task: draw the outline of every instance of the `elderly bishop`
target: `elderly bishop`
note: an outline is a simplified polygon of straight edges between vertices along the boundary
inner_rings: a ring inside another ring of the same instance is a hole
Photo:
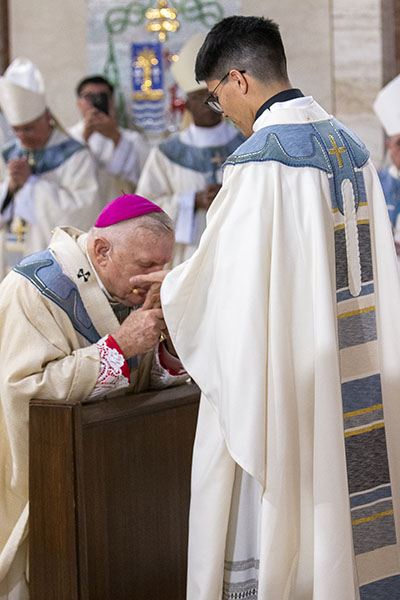
[[[48,110],[46,103],[43,77],[37,67],[28,59],[21,57],[14,60],[0,79],[0,105],[16,136],[2,147],[0,161],[0,279],[25,255],[44,249],[49,242],[52,230],[59,225],[69,225],[88,229],[101,208],[95,165],[88,150],[66,134]]]

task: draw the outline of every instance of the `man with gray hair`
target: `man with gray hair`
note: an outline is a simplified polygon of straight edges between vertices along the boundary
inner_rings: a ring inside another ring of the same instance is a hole
[[[133,289],[130,280],[134,275],[160,270],[170,259],[174,242],[172,221],[158,206],[139,196],[124,195],[114,200],[100,213],[93,228],[87,234],[71,227],[57,227],[47,249],[23,259],[0,284],[0,431],[0,569],[0,598],[23,599],[29,597],[24,573],[26,564],[28,505],[28,412],[30,398],[43,398],[56,401],[67,398],[71,400],[93,399],[122,390],[140,391],[183,383],[187,377],[170,342],[158,299],[139,287]]]

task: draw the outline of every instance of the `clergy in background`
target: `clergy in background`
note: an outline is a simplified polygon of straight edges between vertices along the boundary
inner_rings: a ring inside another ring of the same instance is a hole
[[[21,57],[15,59],[0,79],[0,105],[8,122],[12,126],[15,137],[2,148],[0,159],[0,279],[15,265],[22,256],[44,249],[49,243],[52,230],[59,225],[70,225],[88,229],[101,208],[95,165],[88,150],[65,133],[46,107],[44,81],[39,69],[28,59]]]
[[[133,275],[158,270],[169,262],[174,242],[173,223],[159,207],[139,196],[123,195],[108,204],[87,234],[71,226],[56,228],[48,248],[23,259],[3,281],[0,286],[0,600],[27,600],[29,593],[27,578],[28,495],[28,423],[30,398],[40,398],[56,402],[62,398],[70,401],[95,400],[106,395],[129,391],[136,392],[184,383],[187,377],[170,344],[158,300],[153,298],[140,288],[133,289],[129,281]]]
[[[400,273],[400,107],[400,75],[398,75],[379,92],[374,104],[374,109],[384,129],[387,136],[386,145],[389,153],[390,163],[388,167],[381,169],[378,173],[384,192],[390,218],[398,260],[399,271]]]
[[[237,129],[222,120],[220,115],[212,111],[205,103],[208,92],[204,83],[197,83],[194,76],[195,58],[205,36],[198,34],[187,42],[180,52],[178,60],[171,66],[171,73],[187,97],[186,107],[194,120],[187,129],[175,134],[152,150],[146,163],[139,181],[137,191],[162,207],[175,222],[176,244],[170,265],[176,265],[190,257],[196,248],[205,226],[206,213],[220,188],[222,175],[221,166],[226,159],[245,139]]]
[[[114,87],[104,76],[95,75],[86,77],[79,82],[76,88],[77,106],[81,115],[82,119],[69,129],[70,135],[89,148],[98,168],[99,186],[103,205],[116,196],[123,190],[127,193],[134,192],[141,172],[149,151],[149,146],[143,135],[136,131],[123,128],[118,125],[114,97]]]
[[[400,598],[400,286],[389,220],[380,182],[365,145],[350,130],[289,82],[284,49],[277,24],[267,18],[230,16],[212,28],[197,56],[196,78],[207,82],[210,106],[237,123],[249,139],[225,162],[222,188],[207,214],[207,226],[195,255],[167,275],[160,290],[165,320],[180,358],[202,391],[193,459],[188,566],[188,600],[219,600],[223,598],[257,598],[261,600],[369,600]]]

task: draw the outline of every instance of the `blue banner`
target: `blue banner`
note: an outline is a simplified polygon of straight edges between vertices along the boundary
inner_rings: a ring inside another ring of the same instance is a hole
[[[138,44],[134,43],[132,46],[132,77],[133,101],[140,101],[159,100],[163,98],[163,66],[162,43],[146,43]]]

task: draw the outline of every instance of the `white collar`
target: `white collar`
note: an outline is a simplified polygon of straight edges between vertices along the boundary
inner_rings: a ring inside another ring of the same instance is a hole
[[[311,122],[333,118],[310,96],[292,99],[285,102],[278,102],[273,104],[270,109],[263,112],[253,124],[253,129],[255,132],[270,125]]]
[[[85,250],[86,257],[91,268],[96,278],[98,284],[100,288],[110,302],[116,302],[110,294],[105,287],[92,262],[86,247]]]
[[[400,173],[399,171],[394,164],[391,164],[388,169],[388,171],[391,176],[396,179],[399,179]]]
[[[218,125],[211,127],[201,127],[197,126],[193,123],[189,125],[189,127],[180,133],[180,138],[183,143],[197,147],[220,146],[228,143],[237,135],[237,131],[234,127],[229,125],[223,120]]]

